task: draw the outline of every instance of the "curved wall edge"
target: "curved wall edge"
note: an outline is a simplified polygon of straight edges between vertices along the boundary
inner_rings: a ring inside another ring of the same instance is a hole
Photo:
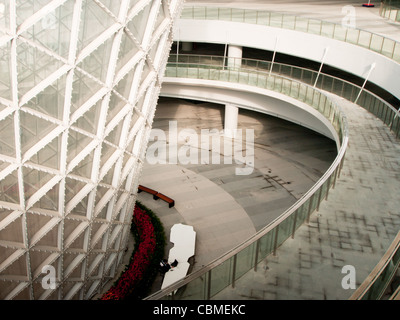
[[[241,108],[251,110],[281,118],[288,121],[295,123],[319,133],[335,141],[338,150],[340,146],[339,138],[332,124],[320,113],[308,105],[291,97],[273,91],[246,85],[211,80],[193,79],[184,79],[165,77],[161,89],[160,96],[165,97],[183,98],[204,101],[221,104],[233,104]]]
[[[224,21],[179,19],[175,25],[174,34],[174,41],[189,42],[202,42],[237,45],[271,51],[277,50],[278,52],[315,61],[321,62],[327,48],[324,64],[349,72],[363,78],[367,78],[372,64],[375,63],[375,67],[369,75],[369,81],[381,87],[400,99],[400,87],[394,79],[398,79],[400,72],[400,64],[382,55],[362,47],[330,38],[303,32],[266,26],[244,23]]]

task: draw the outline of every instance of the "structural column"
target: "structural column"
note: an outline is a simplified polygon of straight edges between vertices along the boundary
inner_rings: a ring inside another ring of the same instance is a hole
[[[243,50],[241,46],[231,45],[229,45],[228,48],[228,67],[233,68],[240,68],[241,66],[242,52]]]
[[[230,104],[226,104],[225,107],[224,129],[224,135],[227,137],[231,138],[235,138],[236,131],[238,124],[238,112],[239,108],[237,106]]]

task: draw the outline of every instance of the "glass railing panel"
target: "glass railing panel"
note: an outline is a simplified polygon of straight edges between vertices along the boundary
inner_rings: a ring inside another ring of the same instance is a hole
[[[278,247],[292,235],[294,220],[294,215],[290,215],[283,221],[279,224],[277,240],[276,246]]]
[[[369,95],[368,92],[364,91],[362,91],[358,99],[357,104],[361,106],[364,106],[367,100]]]
[[[310,199],[311,201],[310,203],[309,214],[312,214],[316,209],[318,205],[319,196],[321,191],[319,188],[311,197]]]
[[[335,25],[334,30],[334,34],[333,38],[341,41],[345,41],[347,32],[348,29],[339,25]]]
[[[385,109],[386,109],[382,101],[378,100],[379,109],[377,110],[379,110],[378,113],[378,117],[379,119],[383,119],[384,117]]]
[[[243,84],[248,85],[250,81],[250,73],[246,72],[239,72],[238,75],[239,78],[238,83],[239,83]]]
[[[399,44],[393,40],[362,30],[347,27],[320,20],[300,17],[281,13],[264,11],[258,11],[249,9],[227,8],[199,7],[186,7],[182,13],[181,18],[185,19],[198,19],[221,20],[250,23],[301,31],[316,34],[361,46],[372,50],[400,62],[400,52]],[[400,12],[393,10],[392,19],[400,19]]]
[[[254,267],[255,263],[256,243],[254,242],[236,254],[236,266],[235,279],[237,279]]]
[[[371,33],[366,31],[360,30],[358,42],[358,45],[363,46],[361,47],[369,48],[369,47],[371,43],[371,39],[372,35]]]
[[[313,100],[314,96],[314,89],[313,91],[310,87],[306,87],[308,88],[305,90],[307,90],[305,98],[305,103],[309,104],[307,105],[312,105]]]
[[[267,77],[266,80],[266,84],[265,88],[269,90],[273,90],[274,88],[275,81],[275,77],[273,76],[269,76],[271,77]]]
[[[193,19],[193,12],[194,8],[192,7],[187,7],[189,8],[184,8],[182,11],[180,18],[185,19]]]
[[[387,57],[391,58],[393,55],[394,51],[395,41],[390,39],[385,38],[383,42],[382,51],[381,49],[381,54],[385,55]]]
[[[359,30],[350,28],[348,28],[347,31],[346,42],[353,44],[357,44],[359,35]]]
[[[274,12],[271,12],[270,17],[270,24],[268,24],[272,27],[282,28],[283,22],[283,14],[278,13]]]
[[[219,75],[219,79],[217,80],[222,81],[230,82],[229,81],[229,75],[230,77],[229,71],[225,70],[220,70]]]
[[[219,18],[219,8],[210,7],[206,7],[206,19],[209,20],[218,20]]]
[[[177,68],[173,67],[167,67],[165,71],[165,77],[177,77]]]
[[[273,90],[277,92],[282,92],[283,84],[283,79],[280,77],[273,77],[275,78]]]
[[[228,79],[230,79],[227,81],[237,83],[239,82],[239,71],[235,71],[229,70],[229,75]]]
[[[258,86],[258,74],[256,73],[248,73],[248,84],[252,86]]]
[[[183,68],[177,67],[176,69],[176,73],[177,77],[185,78],[188,77],[189,69],[187,68]]]
[[[391,11],[390,9],[389,19],[395,21],[396,21],[398,11],[393,9]]]
[[[381,36],[374,34],[372,34],[370,49],[376,52],[381,52],[382,46],[383,46],[383,42],[384,38]]]
[[[332,90],[331,92],[337,95],[341,96],[344,89],[344,82],[341,81],[337,79],[334,79],[333,82]]]
[[[182,58],[186,59],[188,63],[196,65],[193,67],[197,67],[198,64],[200,64],[200,60],[201,60],[200,56],[190,55],[186,55]],[[203,63],[206,62],[202,60]]]
[[[323,94],[321,94],[321,96],[319,100],[318,109],[317,109],[322,115],[324,112],[327,100],[327,97]]]
[[[303,102],[307,99],[306,98],[308,86],[304,85],[306,84],[300,83],[299,93],[298,100]]]
[[[281,92],[286,95],[289,96],[290,96],[291,87],[292,81],[288,79],[283,79],[282,83],[282,87]]]
[[[325,90],[331,92],[333,87],[333,83],[334,79],[332,77],[324,75],[320,75],[321,81],[321,85],[317,87],[320,88],[323,90]]]
[[[301,80],[303,76],[303,70],[299,68],[293,68],[291,73],[291,77],[294,79]]]
[[[258,11],[252,10],[245,10],[244,15],[244,22],[253,24],[257,24],[258,18]]]
[[[321,34],[321,30],[322,26],[321,21],[319,20],[310,19],[308,25],[308,33],[319,35]]]
[[[301,31],[303,32],[307,32],[308,28],[308,24],[309,20],[305,18],[299,17],[297,15],[296,20],[296,26],[295,30]]]
[[[320,188],[320,197],[321,201],[325,199],[329,189],[329,182],[328,180],[323,183],[323,184]]]
[[[187,71],[187,76],[188,78],[192,78],[196,79],[197,78],[199,73],[199,69],[197,68],[188,68]]]
[[[299,97],[300,91],[300,84],[297,82],[292,81],[294,82],[291,83],[290,96],[296,99]]]
[[[284,15],[283,17],[283,21],[282,26],[283,28],[292,30],[295,29],[295,16],[288,15]]]
[[[387,125],[390,125],[392,117],[392,116],[394,113],[394,111],[393,110],[386,107],[385,108],[385,114],[383,120],[382,118],[383,122]]]
[[[393,263],[398,266],[399,266],[400,262],[400,247],[398,247],[395,253],[392,258]]]
[[[302,72],[302,76],[301,81],[309,85],[313,85],[314,73],[314,72],[309,70],[305,70]]]
[[[244,22],[244,14],[245,10],[243,9],[232,8],[232,20],[230,21],[237,22]]]
[[[400,43],[398,42],[396,42],[393,52],[393,60],[394,60],[399,63],[400,63]]]
[[[285,65],[281,65],[280,72],[280,74],[285,75],[283,76],[291,77],[292,72],[293,68],[291,66]]]
[[[323,98],[325,99],[321,99],[318,111],[322,114],[324,115],[326,111],[329,107],[330,101],[327,99],[326,98],[324,94],[322,98]]]
[[[398,138],[400,131],[400,118],[399,116],[395,116],[392,121],[391,128],[391,129],[394,133]]]
[[[303,203],[303,205],[299,207],[294,215],[296,217],[295,226],[295,230],[296,230],[305,222],[306,222],[308,215],[309,199]]]
[[[232,257],[211,270],[211,283],[210,292],[211,296],[213,296],[231,284],[232,282],[233,262],[234,258]]]
[[[257,24],[262,25],[266,25],[267,27],[270,23],[270,13],[266,11],[258,11],[257,18]]]
[[[232,20],[232,10],[229,8],[219,8],[219,20],[230,21]]]
[[[332,38],[334,37],[335,25],[333,23],[322,21],[321,34],[322,36]]]
[[[198,79],[204,79],[208,80],[209,78],[209,71],[211,70],[207,69],[199,68],[198,71]]]
[[[193,18],[195,19],[199,19],[204,20],[206,17],[206,7],[194,7],[193,10]]]
[[[319,100],[321,96],[321,93],[318,91],[313,90],[313,97],[312,101],[311,106],[315,108],[314,109],[318,110],[319,106],[319,101],[321,100]]]
[[[261,238],[259,239],[258,252],[258,262],[262,261],[263,259],[273,252],[274,248],[274,246],[276,227],[269,232]]]
[[[257,74],[257,87],[264,88],[266,89],[267,87],[267,77],[259,74]]]
[[[341,93],[341,97],[346,98],[344,99],[349,100],[351,101],[353,86],[347,83],[343,82],[343,89]]]
[[[219,70],[215,70],[211,69],[209,75],[209,79],[212,80],[220,80],[220,72]]]
[[[271,62],[267,61],[263,61],[259,60],[257,63],[257,70],[261,71],[261,72],[265,71],[263,72],[269,72],[270,70]]]
[[[175,300],[206,300],[208,297],[209,274],[207,271],[206,273],[194,279],[190,282],[182,287],[178,289],[173,298]],[[168,299],[168,296],[164,297]]]

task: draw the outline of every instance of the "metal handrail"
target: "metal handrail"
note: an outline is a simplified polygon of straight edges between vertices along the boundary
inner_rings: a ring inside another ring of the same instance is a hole
[[[400,263],[400,231],[391,244],[386,252],[373,270],[363,282],[352,295],[349,300],[376,299],[380,299],[391,282],[395,273],[399,267]],[[382,278],[385,278],[386,273],[388,273],[387,278],[383,283]],[[396,297],[396,292],[392,295]]]
[[[393,5],[391,2],[387,3],[387,1],[383,1],[385,2],[381,2],[380,11],[379,9],[379,14],[383,17],[396,22],[400,22],[400,3],[396,4],[398,5]]]
[[[171,54],[168,61],[168,66],[181,66],[194,65],[197,67],[214,68],[218,67],[222,69],[226,68],[232,70],[253,72],[251,71],[271,73],[271,64],[274,70],[278,69],[280,71],[286,68],[291,70],[289,75],[281,72],[272,72],[276,74],[287,76],[291,79],[293,79],[293,71],[299,71],[300,75],[311,74],[310,85],[314,84],[317,86],[322,84],[323,80],[315,83],[315,78],[323,77],[331,79],[353,87],[370,95],[387,106],[394,114],[390,122],[386,123],[390,126],[399,115],[400,109],[397,109],[388,102],[374,93],[366,89],[347,80],[321,72],[306,68],[282,63],[250,58],[241,58],[231,57],[224,59],[224,56],[212,55],[176,54]],[[179,61],[183,58],[194,58],[199,61],[198,63]],[[201,60],[221,62],[221,65],[210,64],[206,62],[200,63]],[[245,63],[249,61],[256,65],[256,67],[250,67]],[[303,77],[298,79],[303,83],[308,80]],[[267,64],[267,68],[260,68],[257,66]],[[355,98],[352,102],[362,106]],[[229,65],[222,65],[228,61],[234,62]],[[323,90],[330,91],[325,89]]]
[[[243,22],[253,24],[263,25],[304,32],[318,35],[357,45],[383,55],[400,64],[400,42],[385,36],[380,35],[376,33],[353,27],[348,27],[338,23],[333,22],[329,22],[319,19],[303,17],[297,15],[272,11],[248,9],[229,8],[225,8],[201,6],[185,6],[182,12],[180,19],[216,20],[224,21]],[[298,27],[299,22],[303,22],[306,26],[306,28]],[[271,19],[274,15],[281,19],[275,19],[271,24]],[[317,27],[313,29],[313,22]],[[331,27],[332,31],[326,31]]]

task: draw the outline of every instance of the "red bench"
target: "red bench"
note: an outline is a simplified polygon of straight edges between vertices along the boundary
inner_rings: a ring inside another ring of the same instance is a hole
[[[140,185],[138,187],[138,193],[142,192],[143,191],[145,192],[153,195],[153,199],[156,200],[161,199],[169,204],[169,208],[173,207],[175,203],[173,199],[170,198],[165,195],[147,187]]]
[[[161,199],[168,203],[169,204],[169,208],[173,207],[175,203],[174,204],[174,200],[168,197],[163,194],[159,193],[157,193],[156,196]]]

